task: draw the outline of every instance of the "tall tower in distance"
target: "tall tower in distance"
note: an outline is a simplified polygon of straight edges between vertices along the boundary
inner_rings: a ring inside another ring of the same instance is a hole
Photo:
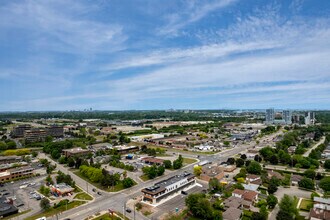
[[[273,124],[274,122],[275,117],[275,113],[274,108],[269,108],[271,109],[266,109],[266,119],[265,123],[268,124]]]
[[[292,112],[289,110],[284,110],[283,113],[283,118],[285,122],[285,124],[292,124]]]

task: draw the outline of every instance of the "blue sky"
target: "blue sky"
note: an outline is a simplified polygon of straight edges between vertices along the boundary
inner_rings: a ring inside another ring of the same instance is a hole
[[[213,0],[209,1],[197,0],[129,0],[87,0],[83,1],[55,0],[2,0],[0,6],[0,111],[49,110],[78,110],[89,108],[104,110],[143,109],[167,109],[171,108],[190,109],[252,108],[330,109],[330,0],[324,0],[252,0]]]

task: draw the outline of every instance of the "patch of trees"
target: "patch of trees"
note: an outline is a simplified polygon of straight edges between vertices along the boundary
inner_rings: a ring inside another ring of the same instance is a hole
[[[172,165],[174,169],[180,169],[183,165],[183,158],[180,154],[177,159],[173,161],[173,165]]]
[[[295,217],[298,213],[298,211],[296,207],[296,204],[295,199],[287,195],[284,195],[279,204],[279,208],[280,208],[279,212],[277,213],[276,220],[282,220],[295,219]]]
[[[7,139],[3,141],[0,141],[0,150],[16,149],[16,147],[17,147],[15,142],[12,140]]]
[[[265,135],[271,134],[277,131],[276,127],[274,126],[268,126],[265,128],[261,129],[261,133]]]
[[[321,180],[319,183],[319,187],[323,189],[326,193],[330,193],[330,177],[328,176],[326,177],[325,177],[322,179]]]
[[[66,141],[54,142],[45,143],[45,146],[43,148],[43,152],[44,152],[51,155],[53,159],[59,159],[61,157],[61,153],[63,149],[73,148],[73,142],[70,140],[64,140]]]
[[[81,174],[92,182],[96,183],[100,183],[102,186],[107,187],[113,187],[117,185],[118,184],[122,183],[125,188],[128,188],[134,185],[135,183],[131,178],[127,177],[122,180],[120,180],[120,174],[116,173],[114,174],[110,174],[107,170],[88,166],[84,165],[81,165],[79,169]]]
[[[71,186],[71,187],[75,187],[75,182],[69,174],[64,174],[63,172],[59,171],[58,170],[58,175],[56,177],[56,181],[59,185],[59,183],[64,183]]]
[[[147,176],[148,176],[149,179],[153,179],[164,174],[165,170],[165,167],[163,166],[159,166],[153,165],[151,166],[146,166],[142,168],[143,173]]]
[[[312,179],[305,177],[298,182],[299,187],[312,190],[315,189],[314,181]]]
[[[222,212],[216,209],[214,209],[210,202],[206,197],[206,195],[201,193],[196,193],[198,194],[190,194],[185,200],[186,205],[188,209],[192,214],[195,217],[199,219],[212,220],[218,220],[222,219]]]
[[[140,148],[141,153],[146,154],[149,156],[155,156],[158,155],[156,154],[161,155],[165,153],[165,150],[160,148],[149,148],[145,145],[141,146],[141,150]]]
[[[260,164],[261,163],[259,163],[255,161],[251,161],[249,165],[248,165],[246,170],[247,170],[248,173],[255,174],[261,174],[262,168]]]

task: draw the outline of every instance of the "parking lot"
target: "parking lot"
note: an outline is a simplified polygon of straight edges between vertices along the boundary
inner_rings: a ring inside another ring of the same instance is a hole
[[[44,182],[45,176],[40,176],[38,177],[33,177],[13,182],[6,183],[1,187],[0,188],[0,193],[8,199],[12,199],[13,201],[14,206],[18,208],[20,212],[31,209],[33,213],[40,210],[39,201],[42,197],[43,196],[36,192]]]
[[[201,184],[203,186],[197,186],[197,185],[190,189],[185,191],[188,194],[186,195],[180,194],[169,200],[158,206],[154,208],[154,213],[150,216],[154,219],[158,219],[161,216],[170,212],[175,213],[175,212],[177,208],[180,212],[185,206],[185,199],[189,194],[202,192],[204,190],[208,188],[208,184],[200,182],[197,184]]]

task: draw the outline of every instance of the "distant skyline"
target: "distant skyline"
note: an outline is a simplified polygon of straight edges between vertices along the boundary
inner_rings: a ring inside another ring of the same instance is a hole
[[[256,0],[252,1],[236,0],[169,0],[165,1],[149,0],[74,0],[0,0],[0,111],[82,110],[92,108],[96,110],[198,109],[266,109],[270,107],[277,109],[330,109],[330,0]]]

